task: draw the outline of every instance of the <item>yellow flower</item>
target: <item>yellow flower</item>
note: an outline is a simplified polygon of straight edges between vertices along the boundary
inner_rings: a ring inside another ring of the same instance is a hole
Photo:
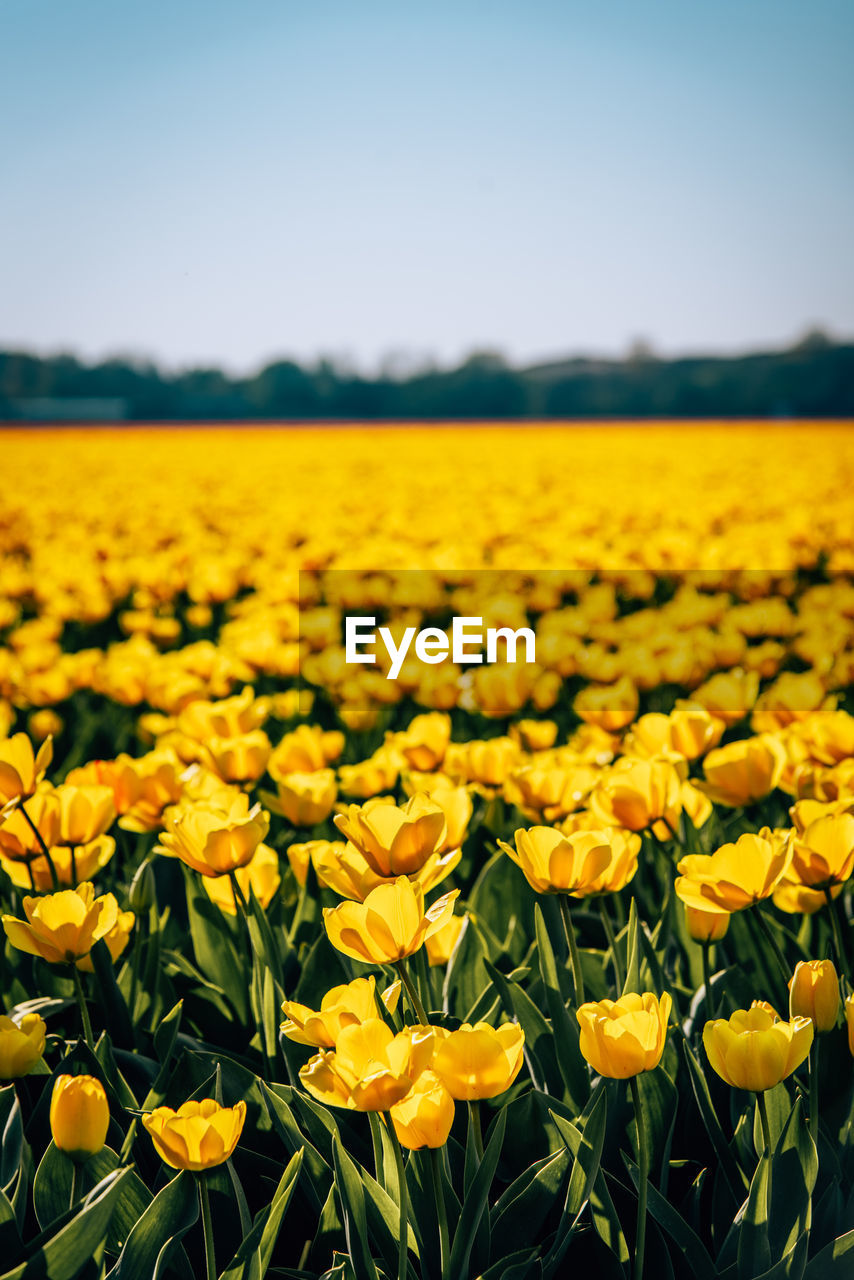
[[[72,846],[84,845],[105,834],[117,817],[112,790],[106,786],[76,786],[65,783],[55,788],[54,797],[59,806],[59,832],[56,843]]]
[[[14,809],[0,827],[0,850],[8,860],[25,862],[37,856],[43,856],[41,843],[26,818],[18,809]],[[52,847],[58,842],[59,826],[59,809],[54,789],[45,784],[43,789],[36,792],[27,802],[27,814],[48,847]]]
[[[8,1016],[0,1015],[0,1079],[7,1080],[15,1079],[28,1074],[43,1056],[46,1038],[46,1024],[38,1014],[32,1013],[25,1015],[16,1022]]]
[[[115,926],[119,913],[118,904],[113,894],[107,894],[95,899],[92,882],[85,882],[75,889],[63,890],[40,898],[24,897],[22,906],[28,921],[22,921],[10,915],[3,915],[2,920],[7,936],[14,947],[30,954],[39,956],[51,963],[72,963],[88,955],[96,941],[104,937]]]
[[[586,764],[576,764],[572,766],[528,764],[514,770],[504,784],[504,798],[535,820],[540,816],[547,822],[556,822],[581,806],[598,781],[600,771]]]
[[[212,802],[178,806],[166,814],[166,828],[155,850],[170,856],[177,857],[204,876],[223,875],[249,863],[269,830],[269,816],[257,803],[250,808],[247,796],[243,792],[227,793],[221,804]]]
[[[770,897],[787,868],[791,858],[791,841],[765,827],[757,834],[745,833],[734,843],[724,844],[712,855],[688,855],[680,860],[677,867],[679,874],[674,885],[677,895],[686,905],[708,912],[730,913],[742,910]]]
[[[222,1164],[230,1158],[237,1144],[245,1122],[246,1104],[242,1099],[233,1107],[223,1107],[210,1098],[201,1101],[187,1101],[176,1110],[165,1106],[158,1107],[143,1118],[143,1123],[151,1137],[157,1153],[166,1164],[175,1169],[200,1172]]]
[[[371,891],[382,885],[393,885],[397,876],[380,876],[363,853],[350,842],[313,841],[307,846],[321,887],[329,887],[340,896],[362,902]],[[461,850],[446,853],[432,852],[417,871],[409,874],[408,879],[420,885],[425,894],[450,874],[461,859]]]
[[[685,904],[686,924],[690,938],[702,944],[708,944],[720,940],[727,932],[730,921],[730,914],[702,909]]]
[[[572,708],[582,720],[611,732],[622,729],[633,721],[637,713],[639,700],[637,688],[626,675],[611,685],[589,685],[576,696]]]
[[[77,1162],[84,1162],[103,1148],[106,1139],[110,1116],[108,1100],[102,1083],[91,1075],[73,1075],[63,1074],[56,1078],[50,1105],[50,1129],[55,1146]]]
[[[385,1022],[375,1017],[341,1029],[335,1051],[322,1051],[308,1062],[299,1072],[300,1079],[306,1089],[323,1104],[363,1111],[386,1111],[404,1099],[419,1076],[431,1063],[434,1045],[434,1029],[429,1027],[409,1027],[395,1035]]]
[[[790,1017],[800,1016],[811,1018],[817,1032],[829,1031],[835,1026],[839,1010],[840,992],[838,975],[831,960],[802,961],[797,964],[789,984],[790,1000]]]
[[[590,796],[590,807],[603,823],[640,831],[647,829],[660,819],[665,819],[671,826],[675,826],[682,808],[682,779],[678,770],[670,760],[655,758],[647,760],[625,757],[603,772],[599,783]]]
[[[375,977],[371,975],[331,989],[324,995],[318,1013],[295,1001],[283,1001],[282,1010],[287,1016],[287,1020],[281,1024],[281,1030],[289,1038],[300,1044],[311,1045],[321,1048],[333,1048],[344,1027],[357,1024],[378,1016],[375,994]]]
[[[298,772],[286,775],[277,780],[277,792],[275,796],[266,792],[260,793],[265,802],[273,811],[282,815],[295,827],[311,827],[325,820],[332,810],[337,794],[337,787],[334,770],[321,769],[306,773]]]
[[[336,948],[352,958],[370,964],[392,964],[416,952],[428,938],[440,930],[453,915],[453,905],[460,891],[454,890],[442,896],[425,911],[423,889],[402,875],[391,884],[381,885],[367,894],[363,903],[349,901],[323,911],[324,922],[329,939]]]
[[[443,760],[450,739],[451,727],[451,718],[445,713],[436,711],[429,713],[415,716],[405,731],[395,736],[394,744],[401,753],[410,769],[425,771],[430,771],[439,768]]]
[[[19,733],[0,741],[0,809],[11,801],[28,799],[36,789],[52,759],[53,750],[51,737],[46,738],[35,754],[29,738],[25,733]]]
[[[251,889],[262,908],[267,909],[281,883],[278,854],[264,843],[258,845],[249,863],[236,869],[235,874],[240,890],[248,902]],[[237,909],[230,877],[223,876],[213,877],[202,878],[202,887],[211,901],[225,914],[236,915]]]
[[[509,730],[510,736],[521,744],[526,751],[534,751],[547,750],[553,746],[557,738],[558,726],[555,721],[548,720],[522,719],[511,725]]]
[[[798,915],[811,915],[825,906],[828,899],[823,891],[803,885],[793,868],[791,863],[775,887],[772,895],[774,905],[787,914]],[[830,889],[831,897],[835,899],[841,895],[844,885],[838,884]]]
[[[598,1074],[610,1078],[625,1079],[656,1068],[662,1056],[672,1000],[666,991],[660,998],[649,992],[642,994],[628,993],[616,1001],[606,999],[581,1005],[576,1014],[580,1027],[580,1047],[582,1055]]]
[[[621,827],[609,826],[605,830],[611,849],[611,859],[601,874],[589,882],[584,891],[577,892],[574,896],[582,897],[591,895],[618,891],[631,881],[637,870],[638,858],[642,845],[641,835]],[[558,828],[566,835],[582,831],[603,832],[601,822],[591,811],[581,811],[567,818]]]
[[[704,705],[712,715],[724,721],[727,726],[731,726],[744,719],[756,701],[760,681],[758,672],[735,669],[717,673],[693,693],[693,700]]]
[[[854,869],[854,816],[845,812],[828,814],[810,823],[800,839],[794,838],[792,857],[792,871],[802,883],[814,889],[823,890],[842,884],[849,879]]]
[[[524,1031],[517,1023],[504,1023],[496,1029],[483,1021],[473,1025],[465,1024],[453,1032],[438,1033],[431,1067],[454,1099],[470,1101],[494,1097],[508,1089],[517,1077],[523,1062]]]
[[[442,928],[426,940],[426,948],[429,966],[437,966],[447,963],[458,942],[466,917],[453,915]]]
[[[239,695],[212,702],[199,699],[191,702],[182,709],[178,717],[178,728],[181,733],[201,744],[217,737],[225,738],[239,736],[259,728],[266,718],[269,708],[264,699],[256,699],[252,687],[246,686]]]
[[[409,797],[419,794],[426,795],[443,810],[446,820],[446,835],[436,851],[442,853],[458,850],[465,839],[473,810],[472,798],[467,787],[457,786],[446,774],[410,772],[403,777],[403,789]]]
[[[102,936],[114,963],[127,947],[136,918],[133,911],[118,911],[115,922],[109,930]],[[94,967],[91,955],[87,955],[75,962],[79,971],[94,972]],[[114,899],[111,893],[105,897]]]
[[[492,789],[502,786],[511,771],[519,763],[520,751],[518,743],[509,737],[500,737],[487,740],[471,740],[465,743],[449,744],[444,763],[445,770],[451,777],[475,784],[487,794],[492,794]]]
[[[341,754],[346,739],[340,731],[325,731],[318,725],[299,724],[292,732],[285,735],[273,750],[268,763],[268,771],[273,779],[277,781],[294,772],[305,773],[323,769]]]
[[[710,752],[704,759],[705,782],[698,785],[714,803],[732,807],[748,805],[765,797],[779,784],[787,759],[786,749],[778,738],[770,734],[761,734],[751,738],[737,740]]]
[[[335,825],[360,852],[377,875],[385,878],[416,873],[433,854],[438,852],[445,840],[447,824],[443,809],[430,797],[418,793],[402,806],[380,802],[369,802],[362,806],[352,805],[334,819]]]
[[[847,1027],[849,1051],[854,1057],[854,995],[849,995],[846,999],[844,1005],[844,1013]]]
[[[231,737],[214,737],[204,742],[209,760],[217,774],[227,783],[243,784],[256,781],[265,772],[272,748],[266,733],[259,728],[246,733]]]
[[[711,1065],[718,1075],[731,1086],[749,1091],[760,1092],[772,1088],[786,1078],[807,1058],[813,1041],[814,1029],[811,1019],[797,1016],[784,1023],[767,1005],[755,1003],[749,1010],[736,1010],[730,1017],[707,1022],[703,1032],[703,1042]]]
[[[61,717],[51,708],[44,708],[30,714],[27,722],[28,732],[36,741],[41,742],[50,737],[54,738],[59,736],[65,726]]]
[[[454,1100],[438,1076],[431,1069],[425,1069],[418,1077],[407,1095],[390,1108],[390,1115],[399,1141],[406,1149],[439,1148],[447,1142],[455,1115]]]
[[[100,836],[90,843],[76,847],[66,846],[52,846],[50,852],[59,883],[64,886],[72,886],[84,880],[89,880],[110,861],[115,851],[115,840],[109,836]],[[39,850],[27,862],[9,859],[0,851],[0,863],[16,886],[27,889],[33,885],[38,892],[47,892],[53,887],[53,877],[46,859]]]
[[[589,886],[604,873],[612,858],[611,844],[606,830],[580,831],[565,835],[553,827],[536,826],[527,830],[519,828],[515,833],[515,848],[503,841],[498,841],[499,846],[520,868],[529,884],[538,893],[572,893],[582,897],[589,891]]]

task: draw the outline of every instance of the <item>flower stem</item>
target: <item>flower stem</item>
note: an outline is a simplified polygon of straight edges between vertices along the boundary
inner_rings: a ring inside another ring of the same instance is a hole
[[[383,1160],[382,1139],[380,1129],[381,1122],[377,1113],[372,1111],[368,1113],[371,1136],[376,1180],[385,1190],[385,1183],[383,1167]]]
[[[482,1134],[479,1100],[472,1100],[468,1102],[469,1124],[473,1142],[477,1156],[482,1161],[484,1152]]]
[[[836,904],[830,888],[826,888],[824,892],[828,907],[832,932],[834,949],[839,970],[850,981],[846,959],[846,953]]]
[[[612,958],[618,996],[622,990],[624,983],[624,977],[617,949],[615,936],[609,913],[604,898],[600,896],[598,904],[606,938]]]
[[[248,904],[244,895],[241,889],[234,870],[228,872],[235,904],[244,922],[247,923],[248,913]]]
[[[710,943],[701,943],[702,962],[702,966],[704,986],[704,992],[706,1007],[706,1016],[712,1020],[716,1017],[713,1001],[710,971],[710,960],[709,956],[710,948]]]
[[[809,1131],[815,1145],[818,1146],[818,1120],[819,1098],[819,1059],[820,1037],[816,1035],[813,1040],[812,1049],[809,1059]]]
[[[772,1170],[772,1149],[770,1128],[764,1091],[758,1091],[757,1096],[757,1107],[759,1114],[763,1137],[764,1150],[762,1158],[768,1162],[767,1195],[767,1204],[770,1212],[772,1186],[771,1182]]]
[[[78,1167],[76,1161],[72,1165],[70,1190],[69,1201],[69,1209],[73,1208],[77,1197],[77,1181]]]
[[[93,1032],[80,975],[75,963],[73,961],[70,966],[76,997],[80,1012],[84,1039],[89,1048],[94,1051],[95,1045]]]
[[[637,1076],[631,1076],[629,1082],[633,1104],[637,1132],[639,1163],[638,1206],[634,1266],[634,1280],[641,1280],[643,1275],[647,1210],[647,1194],[650,1158],[645,1127],[643,1120],[641,1096]]]
[[[394,964],[405,989],[413,1010],[419,1023],[426,1026],[428,1022],[427,1016],[417,991],[408,973],[406,959],[402,958]]]
[[[217,1275],[215,1261],[213,1232],[208,1187],[205,1175],[203,1172],[198,1178],[199,1195],[203,1226],[207,1280],[216,1280]]]
[[[60,887],[59,877],[48,847],[40,831],[26,809],[22,799],[18,806],[36,839],[47,862],[51,874],[53,890],[57,891]]]
[[[408,1194],[402,1150],[394,1125],[390,1117],[384,1117],[394,1153],[398,1179],[400,1208],[399,1227],[398,1280],[406,1280],[408,1267],[408,1250],[407,1246],[408,1226]]]
[[[571,964],[575,993],[575,1003],[578,1007],[585,1002],[584,985],[580,959],[567,894],[563,893],[558,895],[561,913]]]
[[[757,906],[754,915],[765,940],[771,949],[779,969],[785,988],[787,989],[790,976],[790,971],[784,956],[762,911],[761,907]]]
[[[445,1277],[450,1255],[450,1246],[448,1225],[444,1193],[442,1185],[441,1152],[436,1148],[431,1148],[428,1153],[432,1186],[438,1222],[440,1251],[440,1276]]]

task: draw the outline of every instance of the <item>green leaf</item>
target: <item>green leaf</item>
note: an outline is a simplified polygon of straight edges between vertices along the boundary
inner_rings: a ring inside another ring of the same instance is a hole
[[[464,1201],[454,1235],[447,1275],[454,1280],[467,1274],[469,1260],[479,1224],[485,1208],[502,1147],[507,1118],[506,1108],[501,1110],[493,1123],[482,1161]]]
[[[118,1046],[130,1049],[134,1047],[134,1031],[127,1005],[116,981],[114,963],[106,943],[103,939],[99,939],[90,953],[97,984],[100,1001],[104,1016],[104,1025],[110,1028],[111,1037]]]
[[[22,1243],[18,1228],[14,1207],[4,1193],[0,1192],[0,1256],[8,1261],[18,1257],[22,1249]]]
[[[794,1247],[798,1240],[808,1232],[811,1224],[811,1200],[818,1173],[818,1157],[815,1145],[803,1117],[802,1101],[797,1098],[773,1154],[772,1189],[769,1235],[772,1258],[786,1256]]]
[[[565,1084],[567,1096],[577,1109],[582,1107],[589,1096],[590,1090],[589,1077],[579,1046],[579,1028],[576,1019],[568,1013],[562,994],[556,961],[543,914],[538,903],[535,907],[535,923],[540,971],[546,994],[546,998],[554,1039],[554,1049],[559,1070]]]
[[[351,1258],[359,1260],[359,1275],[367,1280],[379,1280],[370,1247],[363,1185],[355,1165],[344,1149],[337,1134],[332,1139],[332,1153],[335,1172],[335,1180],[341,1204],[347,1248]]]
[[[531,1239],[540,1231],[548,1215],[561,1195],[569,1171],[570,1153],[567,1148],[542,1159],[521,1174],[501,1196],[491,1213],[491,1232],[493,1256],[503,1256],[509,1254],[513,1246],[518,1243],[520,1223],[524,1223],[526,1233]]]
[[[154,1276],[164,1267],[169,1255],[182,1237],[192,1227],[199,1217],[199,1203],[194,1177],[189,1172],[181,1171],[157,1194],[132,1228],[115,1265],[108,1274],[108,1280],[138,1280],[142,1277]]]
[[[638,916],[636,899],[632,897],[630,905],[629,919],[627,927],[627,961],[626,976],[623,986],[622,995],[632,992],[642,994],[640,980],[640,949],[638,935]]]
[[[245,961],[238,955],[228,922],[203,891],[188,868],[183,866],[190,931],[196,960],[203,974],[214,981],[227,995],[241,1023],[246,1026],[248,1017],[248,978]]]
[[[89,1259],[102,1257],[110,1220],[116,1200],[130,1171],[126,1169],[108,1174],[83,1201],[75,1211],[67,1213],[53,1225],[53,1235],[43,1231],[29,1246],[24,1260],[11,1270],[4,1273],[0,1280],[65,1280],[73,1280]]]
[[[328,1163],[315,1147],[304,1136],[289,1104],[275,1089],[262,1082],[264,1101],[274,1125],[288,1150],[293,1154],[303,1150],[307,1176],[302,1181],[302,1190],[308,1197],[319,1216],[332,1184],[332,1172]],[[291,1092],[285,1085],[277,1088]]]
[[[14,1083],[0,1089],[0,1188],[7,1192],[18,1174],[21,1161],[23,1142],[23,1130],[21,1112]]]
[[[686,1258],[690,1258],[693,1280],[714,1280],[718,1273],[714,1262],[699,1237],[671,1203],[651,1184],[651,1183],[647,1184],[648,1210]],[[635,1187],[639,1187],[639,1167],[632,1161],[625,1157],[625,1162]]]
[[[831,1241],[810,1260],[804,1272],[804,1280],[849,1280],[854,1270],[854,1229]]]
[[[563,1081],[557,1065],[554,1041],[550,1027],[544,1016],[521,986],[506,977],[489,961],[485,961],[485,967],[507,1010],[515,1014],[525,1034],[525,1055],[535,1087],[561,1096],[563,1092]]]
[[[739,1280],[754,1280],[763,1272],[769,1270],[772,1260],[768,1231],[770,1159],[762,1157],[751,1182],[747,1201],[735,1221],[738,1227],[737,1255]]]
[[[743,1171],[734,1156],[722,1129],[714,1108],[706,1079],[694,1054],[687,1040],[682,1038],[682,1048],[694,1095],[705,1127],[713,1146],[722,1171],[732,1192],[735,1202],[739,1204],[748,1185]]]
[[[298,1151],[289,1162],[278,1185],[271,1204],[257,1215],[251,1230],[244,1239],[231,1264],[221,1276],[219,1280],[262,1280],[268,1269],[285,1214],[296,1186],[303,1163],[303,1151]]]
[[[565,1143],[575,1157],[566,1198],[563,1220],[545,1262],[544,1275],[548,1277],[555,1274],[585,1208],[589,1203],[594,1227],[598,1235],[621,1263],[629,1258],[628,1248],[601,1170],[601,1161],[605,1138],[607,1117],[607,1094],[601,1084],[592,1096],[582,1116],[583,1128],[552,1111],[552,1118]]]
[[[45,1228],[69,1209],[74,1163],[51,1141],[38,1168],[33,1188],[34,1207],[40,1226]],[[135,1172],[131,1170],[123,1182],[121,1193],[115,1203],[106,1244],[112,1253],[119,1253],[129,1234],[152,1200],[151,1193]],[[119,1168],[119,1158],[115,1151],[106,1146],[78,1168],[76,1191],[77,1201],[89,1192],[110,1173]]]

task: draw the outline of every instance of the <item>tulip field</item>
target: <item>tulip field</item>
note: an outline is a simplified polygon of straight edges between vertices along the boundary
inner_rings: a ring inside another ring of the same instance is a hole
[[[618,1280],[849,1280],[854,1267],[854,430],[845,423],[74,429],[0,432],[4,481],[0,512],[0,1132],[0,1280],[558,1280],[578,1274]],[[456,643],[479,623],[484,642]]]

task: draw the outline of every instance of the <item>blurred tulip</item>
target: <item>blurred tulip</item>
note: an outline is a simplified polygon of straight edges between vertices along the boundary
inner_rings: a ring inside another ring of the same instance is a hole
[[[0,1015],[0,1080],[11,1080],[27,1075],[43,1057],[46,1040],[46,1023],[37,1013],[23,1015],[18,1021],[4,1015]]]

